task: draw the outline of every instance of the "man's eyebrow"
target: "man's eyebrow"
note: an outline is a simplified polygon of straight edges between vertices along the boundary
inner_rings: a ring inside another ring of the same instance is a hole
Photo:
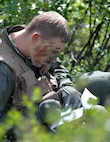
[[[63,48],[61,47],[57,47],[53,49],[57,50],[61,50]]]

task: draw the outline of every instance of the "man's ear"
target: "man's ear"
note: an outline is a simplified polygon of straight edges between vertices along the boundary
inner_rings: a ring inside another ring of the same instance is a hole
[[[38,33],[34,33],[32,36],[32,43],[35,44],[36,44],[36,43],[39,39],[40,38],[40,34]]]

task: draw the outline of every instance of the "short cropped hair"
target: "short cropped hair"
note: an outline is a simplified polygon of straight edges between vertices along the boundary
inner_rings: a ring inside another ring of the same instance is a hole
[[[71,32],[66,20],[63,16],[58,13],[54,11],[49,11],[47,12],[43,12],[43,13],[38,15],[34,17],[30,23],[26,26],[26,30],[29,32],[37,31],[40,32],[41,35],[43,39],[47,39],[47,40],[51,39],[50,40],[54,38],[61,38],[62,42],[66,43],[69,42],[69,41],[71,37]]]

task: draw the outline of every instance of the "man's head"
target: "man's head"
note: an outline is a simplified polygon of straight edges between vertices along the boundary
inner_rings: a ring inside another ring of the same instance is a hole
[[[33,18],[33,19],[27,26],[27,28],[26,26],[28,32],[31,32],[36,31],[40,33],[42,38],[46,40],[52,40],[54,38],[61,38],[61,39],[63,43],[67,43],[70,39],[71,37],[71,33],[67,23],[66,19],[58,13],[54,11],[48,11],[50,12],[45,12],[41,14],[40,14]]]
[[[71,37],[71,33],[69,27],[65,18],[58,13],[54,11],[48,11],[50,12],[45,12],[36,16],[26,27],[26,30],[27,34],[31,34],[32,36],[32,44],[34,48],[29,51],[29,55],[34,65],[38,66],[39,67],[43,65],[51,62],[55,62],[56,56],[57,58],[62,51],[63,51],[65,46],[68,41],[69,43],[69,41]]]

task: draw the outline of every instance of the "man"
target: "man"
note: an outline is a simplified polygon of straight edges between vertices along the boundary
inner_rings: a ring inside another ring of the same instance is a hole
[[[62,107],[68,108],[70,106],[76,108],[80,106],[80,101],[79,92],[74,89],[72,82],[71,76],[69,76],[65,68],[61,67],[58,61],[55,65],[56,60],[59,55],[64,49],[66,44],[71,39],[71,33],[69,27],[65,18],[58,13],[54,11],[48,11],[50,12],[45,12],[33,18],[31,22],[25,26],[19,26],[4,28],[0,35],[0,120],[1,122],[5,120],[9,107],[15,107],[19,110],[24,114],[26,114],[26,106],[24,106],[22,101],[22,97],[25,93],[29,97],[31,96],[34,88],[40,86],[42,91],[42,95],[43,95],[41,103],[39,105],[38,116],[38,120],[42,123],[46,123],[45,116],[47,112],[48,108],[53,108],[57,113],[56,108],[60,109]],[[71,95],[69,103],[66,102],[70,93],[74,95]],[[57,78],[55,78],[49,73],[51,73]],[[46,108],[47,104],[51,107]],[[46,86],[47,90],[42,88]],[[51,63],[52,65],[54,67],[51,67]]]

